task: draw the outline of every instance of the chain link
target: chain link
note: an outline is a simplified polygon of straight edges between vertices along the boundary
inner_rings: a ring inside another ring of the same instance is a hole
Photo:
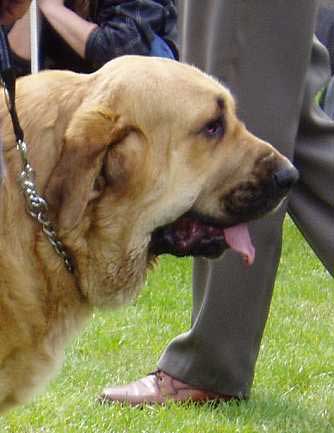
[[[19,176],[19,182],[25,198],[28,213],[40,224],[42,225],[42,229],[56,253],[62,258],[68,271],[73,274],[74,270],[73,261],[69,254],[68,254],[64,245],[58,238],[56,231],[48,216],[48,204],[38,192],[35,182],[35,174],[33,169],[29,163],[27,151],[27,145],[23,139],[19,138],[17,126],[21,132],[22,131],[17,121],[17,125],[15,125],[15,121],[13,121],[13,114],[17,118],[15,106],[15,102],[2,79],[0,84],[3,86],[6,104],[12,117],[14,130],[16,137],[16,147],[20,154],[22,166],[22,170]]]
[[[48,214],[48,207],[47,203],[44,199],[38,192],[35,183],[35,174],[28,161],[27,152],[27,144],[22,140],[17,140],[17,148],[20,154],[23,168],[19,178],[19,182],[25,198],[28,212],[41,225],[44,233],[57,254],[63,259],[66,267],[69,272],[73,273],[74,269],[71,257],[67,252],[63,243],[59,240],[55,229],[52,223],[50,222]]]

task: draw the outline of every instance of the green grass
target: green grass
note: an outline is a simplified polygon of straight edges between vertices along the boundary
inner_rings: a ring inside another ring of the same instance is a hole
[[[124,433],[263,433],[334,433],[334,317],[333,313],[334,283],[310,250],[289,219],[285,223],[284,248],[270,315],[263,340],[251,399],[238,405],[234,403],[215,407],[208,405],[200,407],[193,405],[186,407],[171,404],[165,407],[148,407],[141,409],[117,406],[101,408],[94,399],[106,383],[125,383],[146,374],[155,368],[158,357],[170,339],[188,328],[190,322],[191,304],[191,261],[165,257],[151,276],[137,303],[115,312],[97,312],[86,329],[67,351],[66,362],[61,373],[44,394],[36,398],[34,402],[24,408],[19,408],[0,420],[0,433]]]

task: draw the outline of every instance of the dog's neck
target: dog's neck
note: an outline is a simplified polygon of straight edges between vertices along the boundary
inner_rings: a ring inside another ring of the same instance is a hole
[[[82,309],[85,303],[75,281],[75,277],[66,270],[63,260],[56,254],[42,232],[41,228],[26,211],[24,198],[17,181],[21,168],[20,156],[16,148],[11,123],[6,109],[2,107],[0,115],[4,142],[5,172],[0,189],[0,241],[1,249],[4,253],[0,262],[0,291],[6,291],[10,294],[13,287],[22,287],[19,295],[24,305],[24,293],[28,291],[41,299],[40,305],[46,310],[49,318],[51,309],[53,314],[60,313],[64,306],[60,305],[61,300],[67,299],[68,305],[77,306],[78,310]],[[68,93],[65,88],[60,98],[52,84],[52,79],[47,86],[47,90],[55,101],[54,106],[49,107],[44,96],[46,89],[39,86],[39,80],[29,79],[29,88],[26,88],[26,79],[18,80],[17,99],[17,108],[22,127],[26,132],[29,160],[36,173],[36,181],[38,189],[42,196],[55,163],[61,154],[62,143],[55,141],[54,137],[58,135],[62,139],[68,117],[66,112],[75,110],[82,100],[80,94],[73,98],[75,76],[69,73]],[[32,101],[30,105],[20,103],[23,99]],[[36,316],[42,317],[46,311],[36,312]],[[52,134],[47,131],[59,130],[59,134]],[[57,285],[57,300],[54,296],[54,289]],[[63,297],[58,296],[61,289],[65,292]],[[44,118],[44,125],[40,124],[40,118]],[[52,78],[57,81],[57,71]],[[48,157],[51,153],[53,158]],[[48,260],[46,265],[45,256]]]

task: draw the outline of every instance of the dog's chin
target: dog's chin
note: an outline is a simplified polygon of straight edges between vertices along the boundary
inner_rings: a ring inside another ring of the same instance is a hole
[[[158,228],[152,234],[149,249],[151,255],[156,256],[164,254],[170,254],[179,257],[191,256],[196,257],[200,256],[210,258],[218,258],[228,247],[225,239],[224,228],[215,222],[192,212],[188,212],[172,223]]]

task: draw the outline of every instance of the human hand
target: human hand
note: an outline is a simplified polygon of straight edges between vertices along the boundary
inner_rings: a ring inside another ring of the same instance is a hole
[[[31,0],[0,0],[0,25],[7,25],[12,24],[16,20],[22,17],[30,6]]]

